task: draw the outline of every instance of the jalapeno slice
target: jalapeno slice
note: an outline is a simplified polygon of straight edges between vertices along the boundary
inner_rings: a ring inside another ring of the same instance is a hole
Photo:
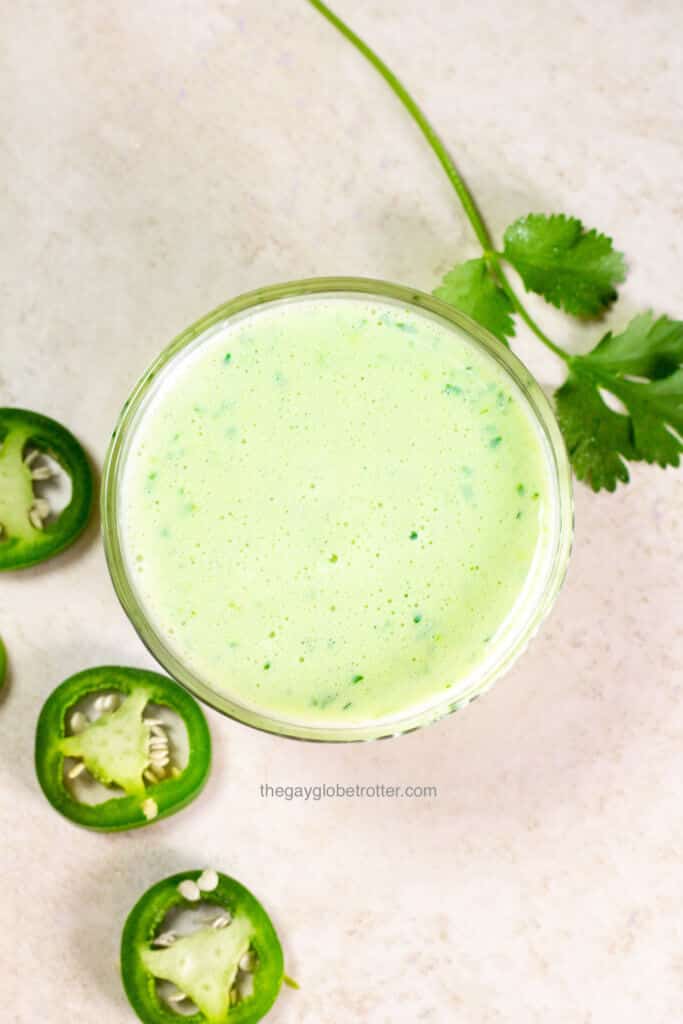
[[[6,650],[1,637],[0,640],[0,690],[4,685],[6,676],[7,662]]]
[[[35,758],[37,776],[44,793],[54,808],[73,822],[95,830],[114,831],[139,827],[178,811],[197,796],[208,776],[211,754],[211,743],[207,722],[197,702],[174,682],[156,673],[140,669],[108,666],[88,669],[69,678],[54,690],[41,710],[36,731]],[[72,792],[80,775],[90,782],[117,788],[121,794],[95,804],[78,800]],[[174,712],[184,723],[188,749],[187,762],[182,769],[176,761],[179,745],[173,735],[176,725],[154,715],[149,704]]]
[[[124,988],[132,1006],[143,1024],[254,1024],[265,1016],[275,1001],[283,980],[283,953],[278,936],[268,915],[256,898],[240,882],[210,869],[183,872],[164,879],[148,890],[133,908],[124,927],[121,945],[121,969]],[[191,908],[195,910],[195,928],[189,932],[186,921],[182,933],[167,929],[169,913],[176,915]]]
[[[73,435],[59,423],[38,413],[15,408],[0,408],[0,571],[28,567],[53,556],[75,541],[87,524],[93,501],[93,477],[85,452]],[[43,456],[48,456],[60,465],[71,481],[71,496],[68,505],[52,519],[48,500],[33,493],[35,484],[50,479],[53,471]]]

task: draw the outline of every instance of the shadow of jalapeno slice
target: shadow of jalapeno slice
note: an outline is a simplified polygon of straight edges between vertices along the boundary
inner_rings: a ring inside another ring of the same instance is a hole
[[[271,920],[260,902],[239,882],[212,869],[186,871],[160,881],[143,895],[126,920],[121,943],[121,967],[123,984],[131,1005],[144,1024],[175,1024],[186,1021],[209,1024],[254,1024],[265,1016],[275,1002],[284,978],[282,948]]]
[[[114,831],[140,827],[178,811],[198,795],[209,773],[212,746],[207,722],[196,700],[171,680],[154,672],[133,668],[106,666],[86,670],[67,679],[49,696],[41,711],[36,729],[35,760],[37,776],[43,792],[53,807],[68,819],[91,830]]]
[[[15,408],[0,408],[0,570],[20,569],[39,563],[57,554],[76,540],[87,524],[93,504],[93,480],[91,470],[83,448],[71,433],[57,422],[38,413]],[[65,506],[57,512],[44,492],[61,471],[69,478],[70,496]]]

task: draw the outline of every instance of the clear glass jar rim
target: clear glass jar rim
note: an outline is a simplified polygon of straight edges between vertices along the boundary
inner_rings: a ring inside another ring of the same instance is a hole
[[[561,433],[549,402],[541,388],[520,360],[502,343],[469,317],[438,299],[416,289],[369,278],[333,277],[308,279],[272,285],[236,297],[218,307],[183,331],[162,351],[137,384],[124,405],[111,438],[104,466],[101,502],[103,536],[107,563],[117,597],[145,646],[166,671],[199,699],[231,718],[261,730],[292,738],[320,741],[351,741],[385,738],[410,732],[457,710],[487,690],[521,656],[553,604],[564,579],[571,550],[573,531],[573,505],[571,471]],[[126,568],[119,530],[118,495],[128,433],[135,425],[137,411],[158,375],[182,350],[209,329],[251,308],[285,299],[328,293],[371,295],[395,300],[428,312],[460,328],[497,360],[521,390],[546,438],[553,462],[557,518],[555,547],[544,590],[508,652],[474,686],[431,705],[414,709],[399,717],[351,726],[324,726],[275,718],[242,704],[212,689],[177,658],[152,626],[136,594]]]

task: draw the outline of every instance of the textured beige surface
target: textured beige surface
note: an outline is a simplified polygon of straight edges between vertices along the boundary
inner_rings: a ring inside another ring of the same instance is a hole
[[[671,1024],[683,1014],[682,639],[683,474],[638,467],[632,484],[612,497],[577,489],[577,543],[569,579],[550,621],[526,657],[490,696],[446,722],[402,740],[352,748],[322,748],[263,736],[211,715],[216,752],[214,773],[202,799],[181,815],[136,834],[101,836],[81,832],[50,811],[37,788],[32,767],[33,729],[44,696],[67,674],[97,663],[150,664],[110,589],[96,527],[71,553],[48,566],[0,580],[0,629],[12,656],[10,690],[1,705],[0,952],[4,1022],[132,1022],[117,976],[117,936],[128,908],[146,886],[172,870],[212,863],[246,882],[271,908],[301,992],[285,991],[271,1018],[274,1024],[453,1022],[465,1024]],[[404,114],[368,69],[303,1],[4,2],[0,120],[2,224],[0,404],[24,404],[64,420],[84,440],[99,467],[119,407],[133,382],[170,337],[220,301],[267,282],[330,272],[373,275],[430,288],[450,261],[475,252],[470,233],[439,169]],[[450,142],[496,232],[528,209],[566,209],[616,236],[632,267],[614,326],[642,307],[682,314],[681,9],[677,0],[570,0],[550,3],[447,0],[339,0],[339,7],[412,85]],[[420,802],[277,803],[260,799],[257,786],[265,782],[433,783],[439,798]],[[556,366],[523,339],[518,347],[545,384],[557,381]],[[580,348],[592,337],[550,314],[558,339]]]

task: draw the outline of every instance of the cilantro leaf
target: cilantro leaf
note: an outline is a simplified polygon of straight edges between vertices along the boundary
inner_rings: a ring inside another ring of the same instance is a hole
[[[683,323],[662,316],[656,320],[650,312],[635,317],[620,335],[606,334],[591,353],[569,359],[570,373],[566,382],[556,393],[558,418],[577,477],[590,483],[594,490],[614,490],[618,481],[628,482],[629,476],[626,461],[644,461],[662,466],[678,466],[683,448],[683,365]],[[605,392],[611,393],[624,406],[625,412],[617,412],[610,408],[603,397]]]
[[[604,489],[614,491],[618,481],[628,482],[629,474],[624,460],[635,457],[628,417],[614,412],[606,405],[593,381],[588,377],[571,372],[564,384],[555,394],[557,416],[567,447],[571,463],[577,478],[590,484],[595,492]]]
[[[432,292],[437,297],[465,313],[486,328],[506,345],[508,338],[514,335],[513,307],[508,297],[495,281],[485,260],[480,258],[470,260],[458,265],[444,276],[442,284]]]
[[[633,438],[637,458],[663,467],[679,465],[683,444],[681,440],[683,433],[683,368],[665,378],[652,382],[612,381],[609,388],[624,404],[630,413]]]
[[[538,293],[552,304],[580,317],[594,316],[604,310],[617,296],[615,285],[623,281],[625,276],[624,256],[613,248],[611,239],[593,230],[586,232],[580,220],[560,214],[556,215],[530,214],[513,223],[505,232],[503,256],[519,273],[527,290]]]
[[[657,379],[669,375],[683,360],[683,321],[672,320],[666,316],[655,319],[651,311],[636,316],[621,334],[613,335],[608,332],[587,358],[590,362],[603,368],[624,375]]]

